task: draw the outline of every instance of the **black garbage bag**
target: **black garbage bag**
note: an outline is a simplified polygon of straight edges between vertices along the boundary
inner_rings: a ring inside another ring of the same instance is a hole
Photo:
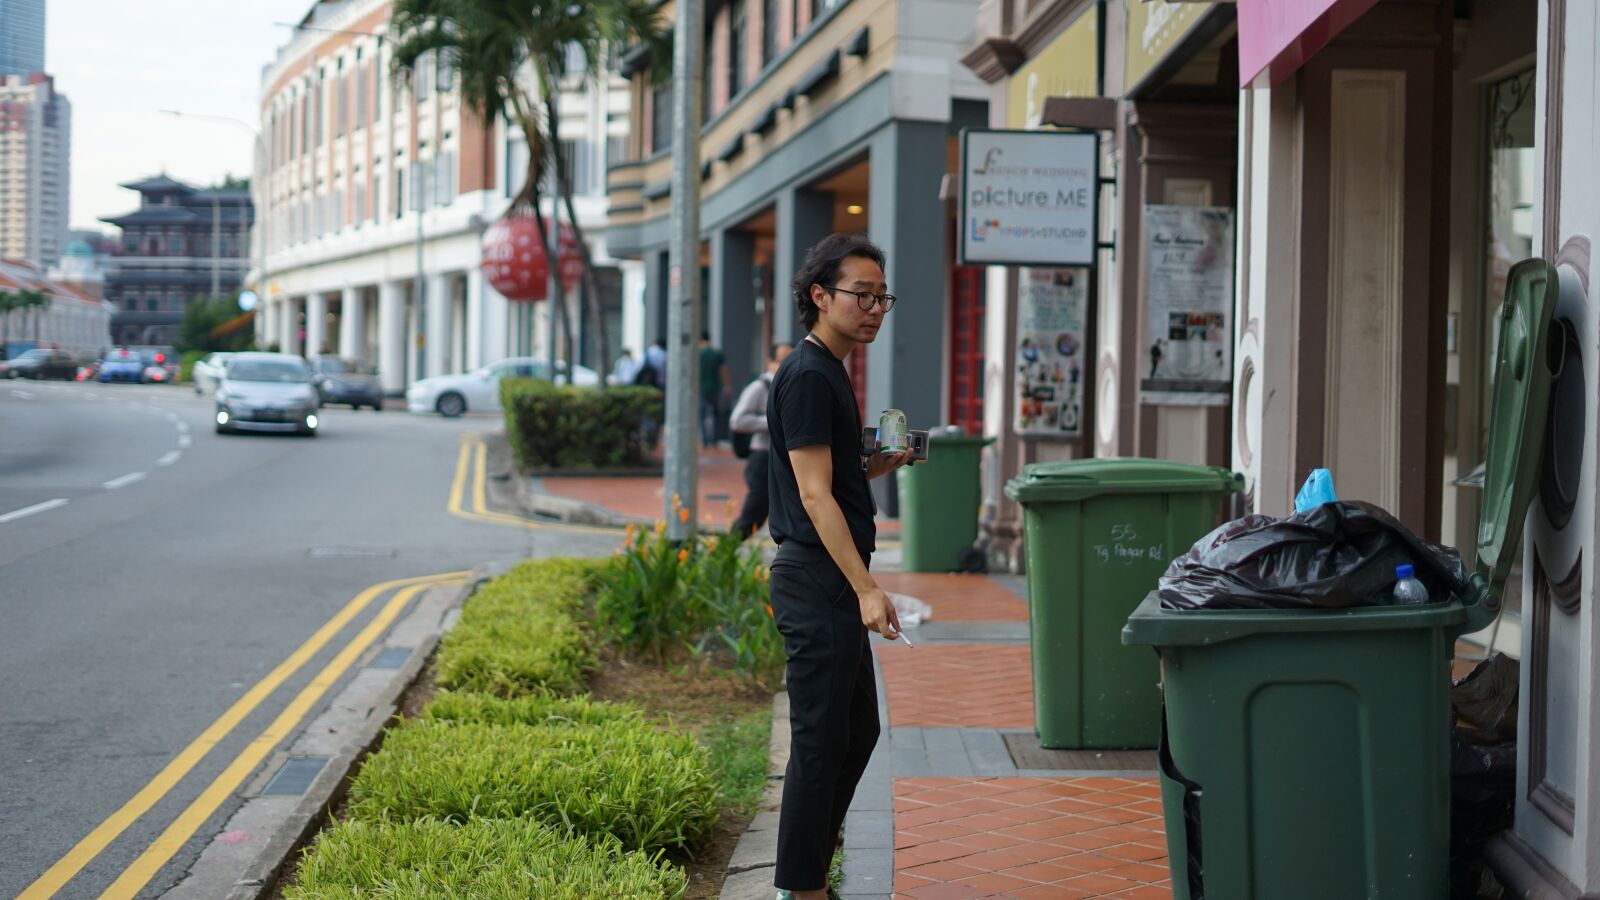
[[[1491,836],[1513,825],[1516,774],[1519,662],[1501,654],[1493,654],[1452,686],[1451,699],[1456,720],[1451,733],[1451,825],[1450,874],[1452,899],[1473,900],[1483,895],[1483,884],[1492,880],[1483,852]]]
[[[1226,523],[1199,540],[1187,553],[1173,561],[1157,585],[1163,607],[1170,609],[1231,609],[1248,608],[1331,609],[1391,604],[1396,566],[1410,563],[1435,602],[1462,593],[1468,577],[1459,555],[1453,550],[1422,541],[1383,509],[1361,501],[1338,501],[1281,519],[1255,514]]]

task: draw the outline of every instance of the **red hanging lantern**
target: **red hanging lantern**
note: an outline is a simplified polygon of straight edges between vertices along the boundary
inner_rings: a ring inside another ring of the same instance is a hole
[[[540,301],[546,299],[548,291],[548,270],[544,243],[541,238],[539,226],[532,215],[524,214],[501,218],[485,232],[482,249],[482,268],[492,287],[507,299],[518,301]],[[582,260],[575,234],[569,225],[561,223],[558,234],[559,272],[563,289],[569,291],[580,281],[582,273]],[[550,227],[547,218],[544,227]]]

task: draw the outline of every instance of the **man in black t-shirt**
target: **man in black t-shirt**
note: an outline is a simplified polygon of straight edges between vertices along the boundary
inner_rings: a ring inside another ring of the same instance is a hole
[[[853,794],[879,736],[879,719],[868,629],[894,640],[900,630],[894,607],[867,570],[875,539],[874,505],[868,481],[908,463],[910,453],[861,455],[862,419],[842,360],[859,345],[873,342],[893,301],[884,278],[885,255],[863,235],[833,234],[811,249],[792,286],[802,322],[810,332],[776,371],[768,404],[770,532],[780,546],[770,572],[774,618],[785,642],[792,740],[780,815],[775,881],[781,899],[826,900],[828,868]]]

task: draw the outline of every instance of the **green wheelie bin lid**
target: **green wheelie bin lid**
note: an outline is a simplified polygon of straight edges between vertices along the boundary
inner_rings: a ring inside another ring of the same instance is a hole
[[[1136,458],[1094,458],[1030,464],[1005,485],[1007,497],[1024,504],[1037,501],[1079,501],[1100,495],[1124,493],[1173,493],[1206,492],[1226,494],[1239,490],[1242,485],[1241,477],[1226,468],[1201,466],[1165,460]]]
[[[1553,357],[1552,315],[1559,296],[1559,276],[1554,265],[1538,257],[1517,263],[1508,274],[1506,298],[1501,310],[1482,506],[1475,548],[1475,573],[1461,602],[1413,607],[1369,607],[1311,612],[1300,610],[1167,610],[1160,606],[1158,595],[1152,592],[1130,617],[1122,633],[1125,645],[1188,645],[1209,644],[1254,634],[1299,631],[1359,631],[1438,626],[1460,634],[1488,626],[1497,612],[1504,582],[1522,551],[1521,534],[1543,459],[1551,386],[1564,361]]]

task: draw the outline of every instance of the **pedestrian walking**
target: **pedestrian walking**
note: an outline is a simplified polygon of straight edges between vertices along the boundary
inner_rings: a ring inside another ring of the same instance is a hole
[[[770,576],[772,614],[785,643],[792,743],[780,812],[775,882],[780,900],[826,900],[828,869],[850,802],[880,734],[869,630],[894,640],[901,632],[894,607],[868,571],[875,546],[875,507],[868,481],[909,463],[910,453],[862,455],[861,418],[843,359],[856,347],[873,341],[896,298],[886,292],[884,253],[863,235],[834,234],[812,247],[792,285],[801,321],[810,333],[776,370],[768,403],[770,532],[779,545]]]
[[[702,332],[699,353],[700,399],[699,418],[703,448],[713,446],[717,439],[718,411],[722,402],[732,391],[725,356],[722,351],[711,345],[709,332]]]
[[[659,339],[646,349],[642,363],[635,376],[634,384],[652,386],[665,390],[668,360],[665,340]]]
[[[778,343],[771,346],[765,370],[742,391],[730,416],[730,432],[750,435],[750,448],[744,471],[746,492],[741,510],[731,527],[735,533],[748,537],[761,528],[767,519],[769,508],[768,470],[769,466],[769,443],[766,412],[772,380],[779,366],[793,348],[789,343]]]
[[[633,384],[635,378],[641,365],[633,356],[629,348],[624,347],[614,365],[611,384],[624,386]]]

